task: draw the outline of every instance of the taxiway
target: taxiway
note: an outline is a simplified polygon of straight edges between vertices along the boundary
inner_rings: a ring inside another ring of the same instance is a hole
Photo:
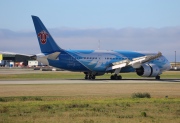
[[[160,84],[165,83],[175,83],[180,82],[180,79],[165,79],[157,81],[158,80],[146,79],[147,80],[141,79],[133,79],[117,80],[106,80],[102,79],[96,80],[84,80],[78,79],[80,80],[74,79],[65,80],[61,79],[63,80],[4,80],[6,81],[2,80],[1,79],[0,84],[107,84],[107,83],[111,84],[120,83],[118,84],[125,83],[152,83],[150,84],[155,83],[155,84],[162,83]]]

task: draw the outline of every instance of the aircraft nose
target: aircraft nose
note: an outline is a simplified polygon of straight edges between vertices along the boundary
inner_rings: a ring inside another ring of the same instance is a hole
[[[170,70],[171,69],[171,65],[169,61],[167,59],[166,66],[166,70]]]
[[[169,63],[167,63],[167,67],[166,70],[170,70],[171,68],[171,64]]]
[[[165,66],[164,67],[166,71],[170,70],[171,69],[171,65],[169,61],[168,62],[167,58],[164,57]]]

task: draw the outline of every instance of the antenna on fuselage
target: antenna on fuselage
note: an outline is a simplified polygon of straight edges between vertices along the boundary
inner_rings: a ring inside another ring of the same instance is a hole
[[[100,39],[98,42],[98,50],[100,50]]]

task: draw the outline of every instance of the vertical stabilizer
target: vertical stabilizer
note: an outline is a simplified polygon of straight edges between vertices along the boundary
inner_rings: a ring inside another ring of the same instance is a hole
[[[32,16],[32,18],[36,32],[37,37],[39,42],[40,48],[42,53],[51,53],[56,52],[60,50],[60,48],[56,43],[49,32],[48,31],[42,22],[39,18],[40,17],[34,16]]]

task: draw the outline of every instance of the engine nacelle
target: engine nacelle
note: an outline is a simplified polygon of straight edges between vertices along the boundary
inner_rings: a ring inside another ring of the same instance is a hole
[[[140,76],[147,77],[155,77],[159,75],[160,74],[160,70],[159,67],[154,64],[142,64],[141,67],[136,69],[136,73]]]

